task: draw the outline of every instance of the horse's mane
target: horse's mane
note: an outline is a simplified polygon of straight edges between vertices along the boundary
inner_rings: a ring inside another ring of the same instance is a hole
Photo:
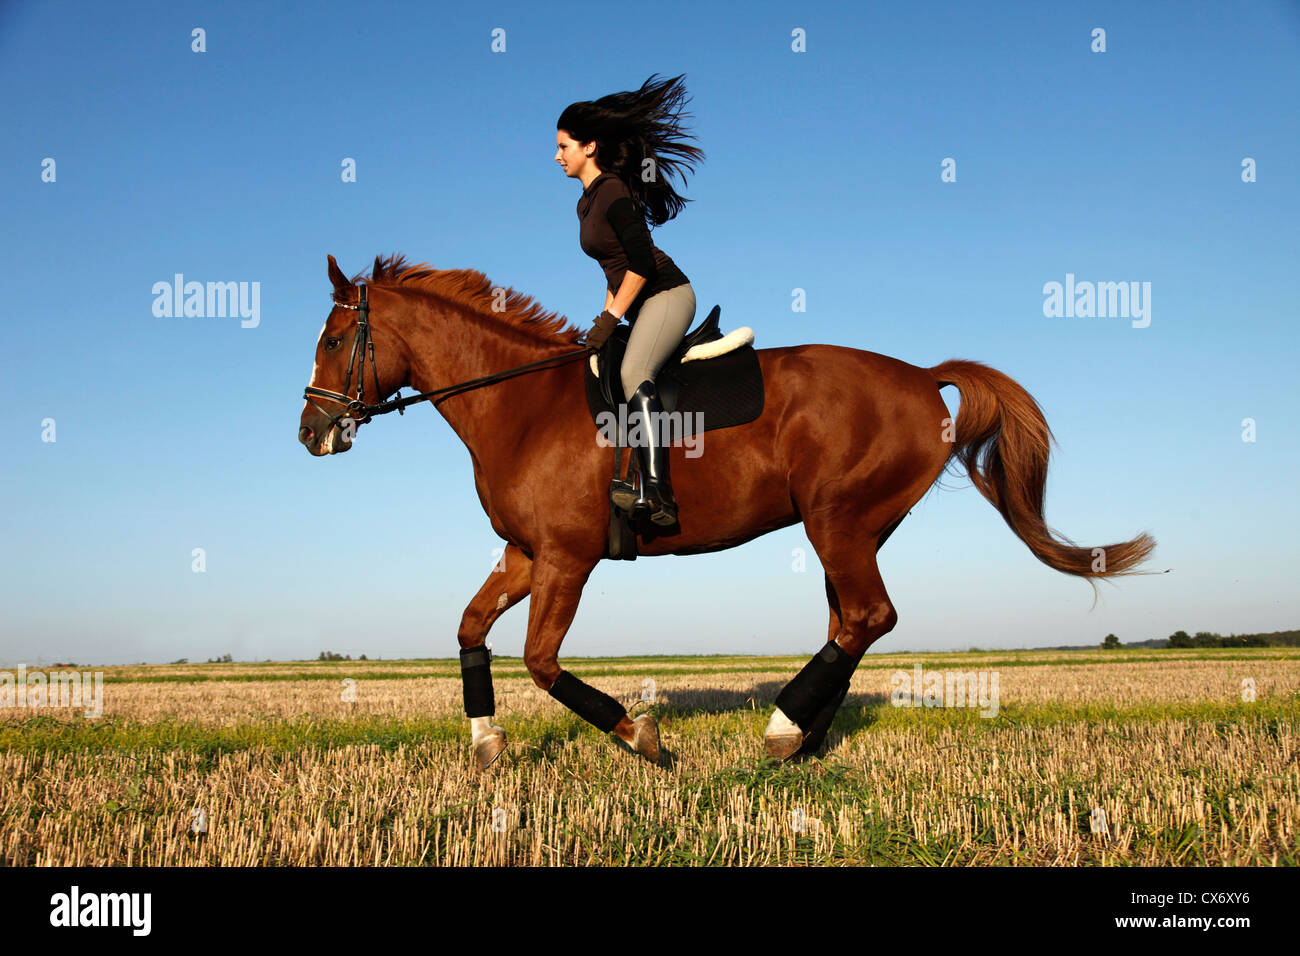
[[[409,264],[404,255],[394,254],[386,257],[377,256],[369,276],[359,272],[352,280],[354,284],[362,279],[375,286],[412,288],[431,293],[450,301],[467,307],[476,313],[529,332],[533,332],[559,343],[575,344],[584,331],[568,322],[556,312],[546,310],[530,296],[506,287],[502,310],[497,289],[482,272],[471,269],[436,269],[426,263]]]

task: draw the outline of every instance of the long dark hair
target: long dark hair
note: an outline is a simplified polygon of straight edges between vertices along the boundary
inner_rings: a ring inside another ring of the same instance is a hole
[[[681,196],[666,179],[672,173],[685,180],[682,165],[694,172],[694,163],[705,157],[700,149],[682,142],[684,138],[696,139],[682,129],[680,118],[692,115],[679,112],[686,98],[685,87],[679,82],[684,75],[656,82],[654,73],[638,90],[611,94],[594,101],[581,101],[568,106],[557,120],[557,130],[563,130],[580,143],[596,141],[596,151],[593,157],[600,171],[614,173],[622,180],[649,220],[657,226],[674,218],[689,200]]]

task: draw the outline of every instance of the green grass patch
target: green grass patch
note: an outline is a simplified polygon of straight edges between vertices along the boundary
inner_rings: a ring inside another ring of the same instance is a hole
[[[433,742],[468,744],[469,728],[464,717],[399,719],[376,716],[252,722],[221,726],[171,719],[149,722],[107,717],[60,720],[44,715],[0,722],[0,749],[13,752],[42,753],[180,750],[208,755],[259,748],[278,753],[374,744],[387,751],[400,746],[416,747]],[[1293,700],[1268,698],[1254,703],[1145,703],[1129,707],[1087,704],[1074,706],[1062,704],[1003,707],[996,718],[982,718],[976,708],[898,708],[888,704],[855,704],[850,697],[835,719],[830,739],[883,728],[928,733],[958,728],[976,736],[1012,728],[1038,728],[1070,723],[1118,725],[1112,732],[1121,736],[1126,724],[1180,720],[1217,723],[1225,735],[1239,729],[1278,737],[1283,730],[1296,731],[1300,718]],[[521,717],[504,712],[497,714],[516,746],[548,758],[580,734],[600,735],[596,729],[557,706],[556,713]],[[771,708],[740,708],[718,714],[660,705],[652,711],[678,734],[723,736],[740,735],[759,741]]]

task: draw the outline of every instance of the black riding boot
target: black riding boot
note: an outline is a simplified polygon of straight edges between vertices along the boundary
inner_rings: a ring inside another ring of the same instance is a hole
[[[665,424],[662,419],[663,407],[653,381],[647,380],[641,383],[629,399],[629,423],[634,415],[640,415],[642,440],[635,445],[641,467],[641,496],[635,503],[635,508],[648,510],[653,524],[669,527],[677,522],[677,507],[674,500],[669,478],[668,461],[669,449],[658,444],[659,432]]]

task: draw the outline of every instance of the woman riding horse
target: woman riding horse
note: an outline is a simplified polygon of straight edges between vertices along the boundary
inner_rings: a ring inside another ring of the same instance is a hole
[[[584,340],[589,347],[599,350],[623,317],[631,327],[620,373],[630,426],[639,418],[645,441],[630,441],[640,457],[641,496],[632,485],[617,479],[611,488],[612,503],[626,511],[648,511],[651,522],[666,527],[676,523],[677,511],[670,484],[667,449],[659,443],[668,440],[655,380],[663,365],[679,346],[694,317],[697,301],[687,276],[652,242],[645,219],[659,226],[676,216],[686,202],[659,173],[675,171],[680,161],[666,154],[684,156],[687,167],[705,154],[682,141],[678,110],[685,91],[679,77],[654,83],[653,75],[638,91],[611,94],[593,102],[581,101],[566,108],[557,121],[556,158],[568,177],[579,179],[585,187],[577,206],[582,250],[598,261],[607,279],[605,307]]]

